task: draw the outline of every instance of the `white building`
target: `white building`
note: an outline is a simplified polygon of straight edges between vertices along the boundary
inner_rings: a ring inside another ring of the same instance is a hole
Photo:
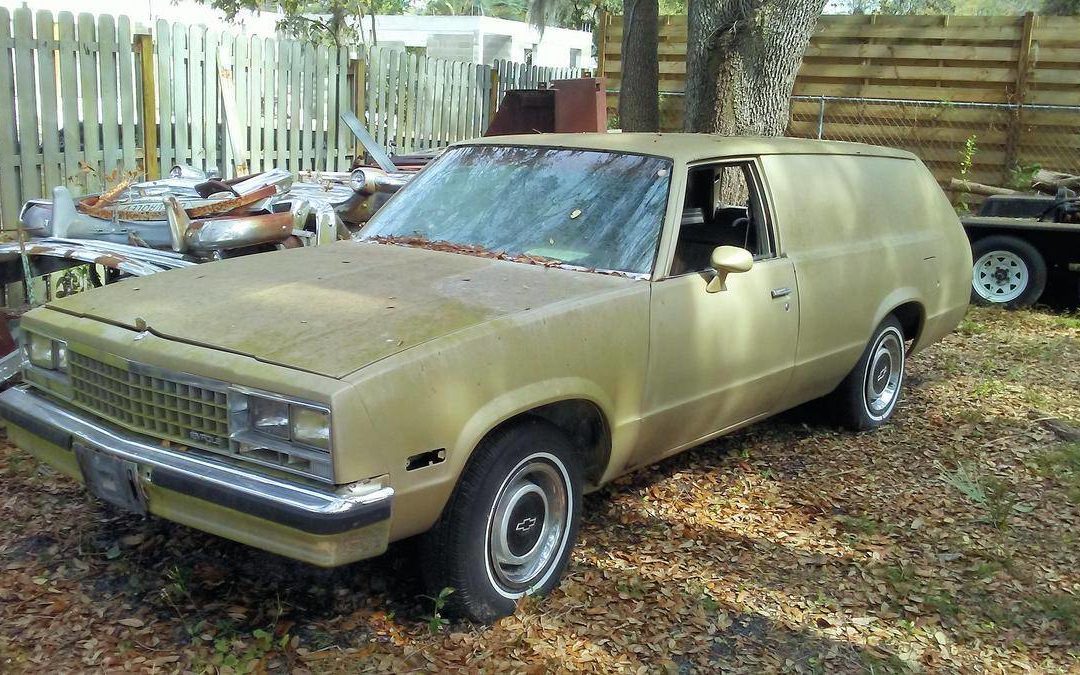
[[[202,24],[218,30],[227,30],[252,35],[271,37],[276,36],[276,25],[281,16],[279,12],[241,10],[234,23],[225,22],[224,13],[196,0],[142,0],[135,2],[128,0],[94,0],[90,4],[73,0],[0,0],[0,6],[12,9],[25,6],[33,10],[49,10],[55,14],[64,11],[76,14],[84,12],[96,15],[128,16],[135,27],[151,28],[158,19],[192,25]]]
[[[490,65],[496,59],[553,67],[595,68],[596,62],[593,56],[593,37],[591,32],[548,27],[542,33],[528,23],[483,16],[440,16],[407,14],[403,15],[380,15],[375,17],[375,35],[379,45],[422,49],[431,57]],[[88,5],[71,0],[0,0],[0,5],[12,9],[26,5],[34,10],[66,11],[129,16],[136,27],[150,28],[160,19],[187,24],[203,24],[217,29],[270,37],[276,35],[276,24],[282,15],[272,3],[266,3],[270,10],[254,11],[241,10],[234,23],[227,23],[222,12],[195,0],[96,0]],[[367,44],[371,43],[371,18],[363,20],[363,32]]]
[[[380,46],[397,46],[425,49],[426,56],[461,61],[489,64],[498,59],[524,63],[529,62],[536,66],[595,68],[596,63],[593,57],[593,37],[591,32],[548,27],[542,33],[526,22],[479,16],[383,15],[375,16],[375,38]],[[369,44],[371,31],[369,19],[364,21],[364,32]]]

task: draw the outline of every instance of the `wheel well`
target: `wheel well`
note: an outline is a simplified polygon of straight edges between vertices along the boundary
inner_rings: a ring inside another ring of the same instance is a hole
[[[917,342],[921,334],[925,317],[925,312],[921,304],[912,300],[897,307],[891,312],[897,319],[900,323],[906,340]]]
[[[599,407],[591,401],[580,399],[572,399],[542,405],[509,418],[498,425],[496,429],[531,418],[540,418],[554,425],[564,432],[574,445],[584,456],[583,468],[587,488],[597,486],[606,468],[611,448],[609,425]]]

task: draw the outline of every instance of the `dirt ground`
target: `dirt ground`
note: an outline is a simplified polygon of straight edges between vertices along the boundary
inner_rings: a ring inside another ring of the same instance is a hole
[[[709,670],[842,672],[973,671],[1080,672],[1080,318],[1046,313],[973,310],[957,333],[911,360],[906,397],[892,424],[876,433],[852,434],[816,424],[806,412],[789,414],[640,471],[587,498],[585,523],[567,577],[549,599],[523,603],[516,614],[491,627],[446,622],[435,599],[420,597],[413,550],[405,543],[381,558],[334,571],[318,570],[159,520],[124,515],[92,500],[82,489],[3,443],[0,453],[0,672],[139,670],[212,672],[510,670],[679,671]]]

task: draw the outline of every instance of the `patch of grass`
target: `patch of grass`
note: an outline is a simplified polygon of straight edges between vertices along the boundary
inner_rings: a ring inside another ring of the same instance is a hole
[[[1080,314],[1070,315],[1056,316],[1052,317],[1051,322],[1054,327],[1067,329],[1080,330]]]
[[[982,474],[973,462],[960,462],[954,471],[949,471],[939,466],[942,481],[954,488],[972,502],[984,508],[987,512],[987,521],[998,529],[1003,529],[1017,504],[1008,484],[997,476]]]
[[[1005,568],[1000,561],[996,560],[986,560],[975,566],[971,571],[971,575],[981,580],[990,579],[998,572]]]
[[[900,563],[893,565],[889,565],[882,568],[882,575],[891,588],[901,595],[905,595],[913,589],[916,575],[914,566],[909,564]]]
[[[982,399],[1002,394],[1006,392],[1006,385],[998,379],[989,379],[981,382],[972,389],[972,394],[975,398]]]
[[[1045,617],[1060,623],[1068,636],[1074,640],[1080,640],[1080,598],[1062,593],[1043,596],[1036,600],[1037,607]]]
[[[980,410],[976,408],[964,408],[957,412],[955,417],[958,422],[966,424],[975,424],[985,421],[985,414]]]
[[[954,599],[950,595],[940,594],[935,594],[925,597],[925,603],[931,607],[942,617],[954,617],[958,615],[959,609]]]
[[[1057,482],[1064,487],[1070,501],[1076,504],[1080,504],[1080,442],[1073,442],[1064,444],[1044,452],[1037,456],[1035,461],[1038,472],[1045,477]]]
[[[983,324],[969,317],[965,317],[957,328],[958,332],[967,336],[982,334],[987,331],[987,327]]]
[[[871,518],[864,516],[853,516],[842,515],[834,517],[842,527],[849,532],[858,534],[867,535],[877,534],[880,530],[880,526],[879,522]]]

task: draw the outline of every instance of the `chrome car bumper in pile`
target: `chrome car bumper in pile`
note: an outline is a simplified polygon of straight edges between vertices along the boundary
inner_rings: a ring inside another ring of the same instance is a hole
[[[15,444],[84,483],[99,498],[130,511],[153,514],[250,545],[321,566],[334,566],[377,555],[386,550],[394,489],[378,484],[320,488],[260,473],[199,454],[180,451],[104,423],[83,412],[71,410],[40,395],[24,385],[0,393],[0,416],[8,421],[8,434]]]

